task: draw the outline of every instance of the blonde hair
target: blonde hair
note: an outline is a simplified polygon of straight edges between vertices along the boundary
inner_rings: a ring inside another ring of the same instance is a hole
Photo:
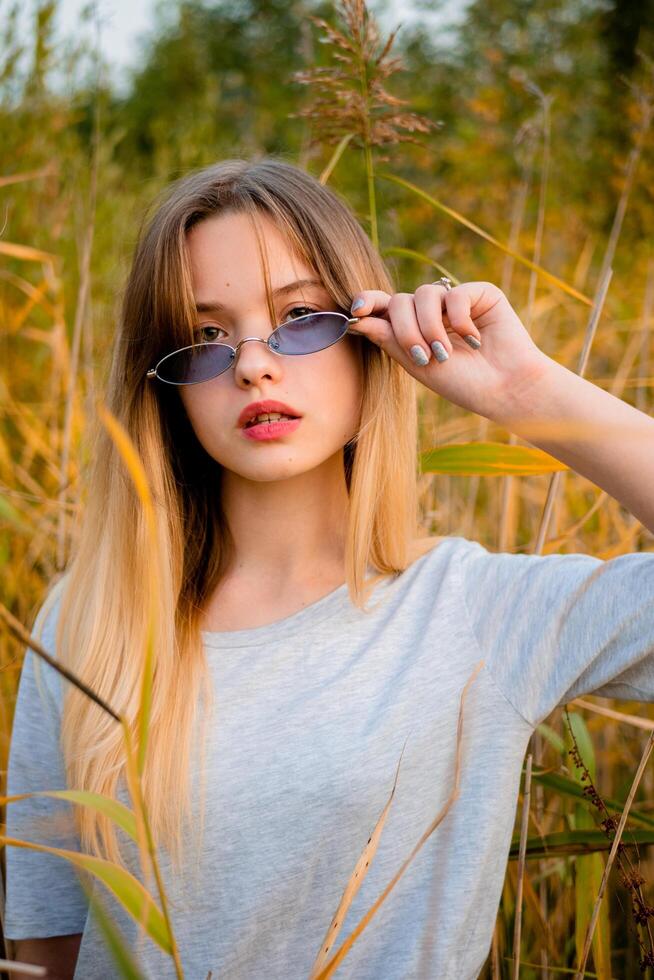
[[[394,291],[388,270],[350,210],[337,194],[297,167],[276,158],[226,160],[177,181],[141,233],[126,286],[108,386],[107,405],[127,430],[143,462],[155,504],[160,562],[156,625],[156,655],[148,753],[142,786],[156,842],[167,847],[173,863],[180,868],[185,824],[191,821],[190,759],[200,700],[211,710],[214,698],[200,630],[201,608],[228,569],[234,546],[222,514],[219,490],[221,467],[200,447],[173,387],[147,382],[146,373],[162,354],[191,342],[195,311],[186,241],[186,231],[203,219],[226,210],[262,214],[274,221],[294,250],[316,271],[340,310],[348,310],[353,295],[363,289]],[[148,533],[134,488],[106,430],[97,428],[83,522],[74,555],[66,572],[56,636],[57,656],[136,728],[140,679],[146,637]],[[363,377],[360,430],[343,451],[350,506],[346,534],[346,580],[351,601],[363,610],[370,591],[379,579],[400,573],[436,539],[417,540],[417,414],[414,379],[395,361],[369,340],[359,337]],[[62,712],[62,744],[68,785],[114,796],[124,766],[121,727],[75,687],[68,684]],[[87,807],[76,807],[75,817],[83,850],[123,864],[113,824]],[[202,839],[204,804],[199,827],[194,825],[188,839]],[[379,574],[367,580],[368,564]]]

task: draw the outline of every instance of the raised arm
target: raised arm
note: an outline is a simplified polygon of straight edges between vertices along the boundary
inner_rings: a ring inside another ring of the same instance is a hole
[[[419,285],[414,294],[366,290],[356,297],[351,309],[360,318],[355,329],[382,348],[422,384],[454,403],[502,425],[553,455],[598,485],[630,510],[651,532],[654,527],[654,420],[549,358],[537,347],[501,289],[489,282],[465,282],[449,290],[435,283]]]

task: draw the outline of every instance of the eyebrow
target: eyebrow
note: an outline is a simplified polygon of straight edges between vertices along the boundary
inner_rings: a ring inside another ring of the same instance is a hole
[[[306,278],[292,282],[277,288],[271,293],[275,297],[279,297],[284,295],[307,287],[312,287],[316,286],[325,289],[324,285],[320,280]],[[196,309],[198,313],[225,311],[226,307],[216,300],[210,300],[196,303]]]

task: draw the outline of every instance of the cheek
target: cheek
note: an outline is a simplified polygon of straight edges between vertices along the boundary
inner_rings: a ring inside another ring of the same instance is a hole
[[[223,408],[220,399],[205,391],[199,390],[204,386],[198,385],[189,387],[180,392],[181,409],[185,412],[194,431],[201,444],[208,439],[215,440],[222,430],[223,414]]]
[[[363,371],[358,351],[349,349],[344,344],[341,350],[334,349],[334,356],[327,375],[323,377],[322,385],[318,379],[318,383],[323,392],[322,404],[323,410],[338,421],[339,426],[347,429],[348,438],[358,428],[363,387]]]

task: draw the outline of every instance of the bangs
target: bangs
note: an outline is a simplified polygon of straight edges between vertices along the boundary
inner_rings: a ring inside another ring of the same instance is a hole
[[[280,233],[291,254],[307,266],[331,296],[336,305],[334,290],[316,264],[316,256],[308,249],[287,215],[272,197],[264,202],[244,193],[230,200],[224,206],[210,214],[194,214],[185,225],[176,278],[178,288],[169,288],[168,294],[169,302],[161,305],[157,322],[159,340],[163,353],[194,343],[198,319],[192,285],[192,272],[187,236],[190,231],[206,220],[232,214],[243,214],[249,217],[256,238],[271,327],[276,326],[276,316],[270,272],[269,250],[266,241],[266,232],[261,219],[268,219]],[[169,287],[174,283],[168,278]]]

